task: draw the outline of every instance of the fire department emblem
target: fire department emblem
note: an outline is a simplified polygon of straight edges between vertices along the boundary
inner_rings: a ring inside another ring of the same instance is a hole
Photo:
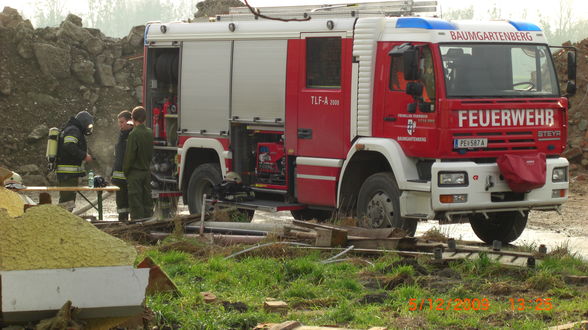
[[[415,133],[417,122],[411,119],[409,119],[407,123],[407,131],[409,135],[413,135],[414,131]]]

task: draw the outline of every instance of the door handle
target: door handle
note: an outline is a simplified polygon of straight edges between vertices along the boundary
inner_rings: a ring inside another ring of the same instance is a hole
[[[306,128],[299,128],[298,131],[298,138],[301,139],[312,139],[312,129]]]
[[[387,121],[392,122],[397,120],[397,118],[393,116],[385,116],[384,119],[384,121]]]

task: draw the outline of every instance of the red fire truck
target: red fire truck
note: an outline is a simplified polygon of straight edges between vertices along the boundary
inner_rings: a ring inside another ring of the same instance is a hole
[[[399,227],[414,235],[418,219],[438,219],[445,222],[469,221],[476,235],[485,242],[515,240],[525,228],[529,210],[557,210],[568,198],[568,161],[560,156],[566,147],[568,98],[575,90],[575,57],[568,51],[568,86],[565,94],[560,89],[551,51],[540,28],[532,23],[505,20],[484,22],[452,21],[413,15],[435,10],[431,1],[414,1],[408,9],[404,1],[383,3],[302,8],[266,8],[260,12],[275,18],[300,18],[281,21],[261,19],[244,8],[232,9],[231,13],[206,22],[149,23],[145,29],[144,102],[155,131],[156,151],[152,174],[162,188],[180,191],[191,213],[200,213],[204,194],[209,195],[229,171],[240,175],[243,185],[255,192],[255,199],[238,203],[240,209],[289,210],[296,219],[329,219],[335,212],[361,217],[369,227]]]

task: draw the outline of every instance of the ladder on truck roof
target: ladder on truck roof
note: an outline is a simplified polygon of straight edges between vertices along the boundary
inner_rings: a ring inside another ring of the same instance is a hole
[[[421,14],[426,14],[433,15],[437,13],[437,1],[405,0],[392,0],[383,2],[370,2],[346,4],[320,5],[281,6],[273,7],[259,7],[254,9],[258,10],[260,14],[274,18],[281,19],[297,19],[314,18],[349,17],[372,16],[387,16],[391,17],[410,16]],[[257,17],[253,15],[248,7],[231,7],[228,14],[216,16],[216,20],[245,20],[256,19]]]

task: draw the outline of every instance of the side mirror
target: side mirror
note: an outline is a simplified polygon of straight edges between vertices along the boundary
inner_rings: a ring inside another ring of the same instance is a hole
[[[577,89],[576,84],[572,81],[568,81],[567,84],[566,90],[566,94],[567,96],[571,96],[575,95]]]
[[[406,94],[410,95],[416,98],[421,97],[423,94],[423,86],[420,82],[410,81],[411,82],[407,82],[406,89]]]
[[[402,55],[403,57],[404,69],[404,80],[419,80],[418,52],[417,48],[407,49]]]
[[[576,79],[576,56],[575,52],[569,51],[567,55],[568,76],[568,80],[573,81],[577,80]]]

